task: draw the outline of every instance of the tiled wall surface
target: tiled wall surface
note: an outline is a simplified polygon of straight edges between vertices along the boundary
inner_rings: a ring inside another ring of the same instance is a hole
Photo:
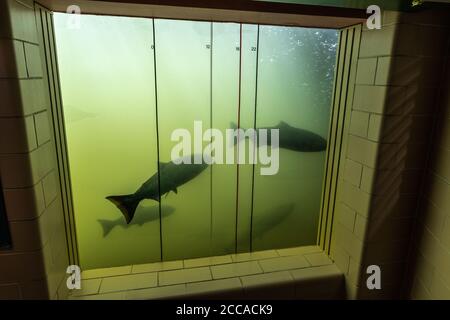
[[[417,225],[411,263],[413,276],[411,280],[412,287],[410,297],[414,299],[450,299],[450,78],[449,51],[447,51],[447,70],[445,79],[442,83],[439,98],[439,110],[432,141],[432,153],[430,157],[423,190],[420,211],[417,221]]]
[[[346,275],[348,294],[350,298],[398,298],[404,296],[404,273],[406,269],[413,222],[416,216],[421,185],[429,149],[430,134],[432,127],[440,78],[447,40],[449,16],[442,12],[428,12],[403,14],[385,11],[381,30],[363,30],[361,40],[351,117],[344,162],[345,170],[339,182],[341,190],[336,209],[332,239],[331,254],[340,268]],[[377,265],[381,267],[382,290],[368,290],[366,284],[367,275],[366,270],[369,265]]]
[[[64,277],[68,263],[63,216],[51,126],[49,118],[49,105],[48,90],[43,69],[32,0],[0,0],[0,94],[1,98],[0,119],[0,169],[6,208],[12,239],[13,249],[0,251],[0,299],[11,298],[58,298],[58,289]],[[66,293],[59,291],[60,296],[64,297]]]

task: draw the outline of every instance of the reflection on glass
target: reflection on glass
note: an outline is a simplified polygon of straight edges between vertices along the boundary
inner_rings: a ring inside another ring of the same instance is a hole
[[[328,134],[337,34],[335,30],[325,30],[272,26],[261,26],[259,38],[258,83],[257,93],[256,128],[268,127],[280,129],[279,170],[275,176],[264,176],[255,174],[253,196],[253,230],[252,249],[257,250],[315,244],[317,235],[325,157],[326,139]],[[260,165],[256,165],[255,172],[259,172]]]
[[[126,225],[122,212],[110,201],[104,198],[113,195],[132,194],[150,177],[157,171],[156,116],[154,81],[153,53],[150,47],[152,40],[152,21],[147,19],[81,15],[80,29],[73,29],[67,14],[54,14],[55,28],[64,111],[78,245],[81,265],[85,269],[158,261],[160,257],[160,245],[158,203],[152,200],[142,200],[136,208],[135,219],[132,225]]]

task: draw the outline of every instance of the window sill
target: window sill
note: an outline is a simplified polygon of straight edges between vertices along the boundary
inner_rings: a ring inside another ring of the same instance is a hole
[[[322,251],[319,247],[315,246],[293,248],[227,255],[214,257],[154,263],[84,271],[82,275],[82,289],[70,292],[69,299],[81,300],[88,299],[113,300],[146,299],[170,299],[174,298],[189,299],[337,299],[344,298],[344,278],[342,273]]]

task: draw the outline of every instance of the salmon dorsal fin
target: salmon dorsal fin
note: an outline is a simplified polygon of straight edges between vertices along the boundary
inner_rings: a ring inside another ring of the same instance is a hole
[[[280,121],[278,125],[279,128],[288,127],[290,127],[289,124],[288,124],[284,121]]]
[[[168,165],[170,163],[168,162],[159,162],[159,168],[161,169]]]

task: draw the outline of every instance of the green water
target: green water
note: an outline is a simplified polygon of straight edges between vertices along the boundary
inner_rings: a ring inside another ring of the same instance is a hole
[[[216,128],[224,132],[234,122],[245,128],[275,126],[282,120],[294,127],[308,130],[326,138],[328,134],[337,34],[335,30],[313,29],[172,20],[81,15],[79,28],[74,28],[67,14],[55,14],[56,41],[63,101],[79,255],[82,268],[88,269],[222,254],[312,244],[316,242],[325,156],[325,152],[300,152],[280,148],[279,153],[279,170],[276,175],[264,176],[260,174],[261,165],[244,164],[212,165],[196,177],[161,198],[160,205],[154,200],[142,200],[131,223],[127,226],[121,211],[104,197],[112,195],[132,194],[149,178],[158,172],[158,162],[170,162],[172,148],[178,143],[171,140],[171,133],[178,128],[186,128],[193,134],[194,121],[202,121],[203,129]],[[224,145],[223,150],[228,151],[233,145]]]

